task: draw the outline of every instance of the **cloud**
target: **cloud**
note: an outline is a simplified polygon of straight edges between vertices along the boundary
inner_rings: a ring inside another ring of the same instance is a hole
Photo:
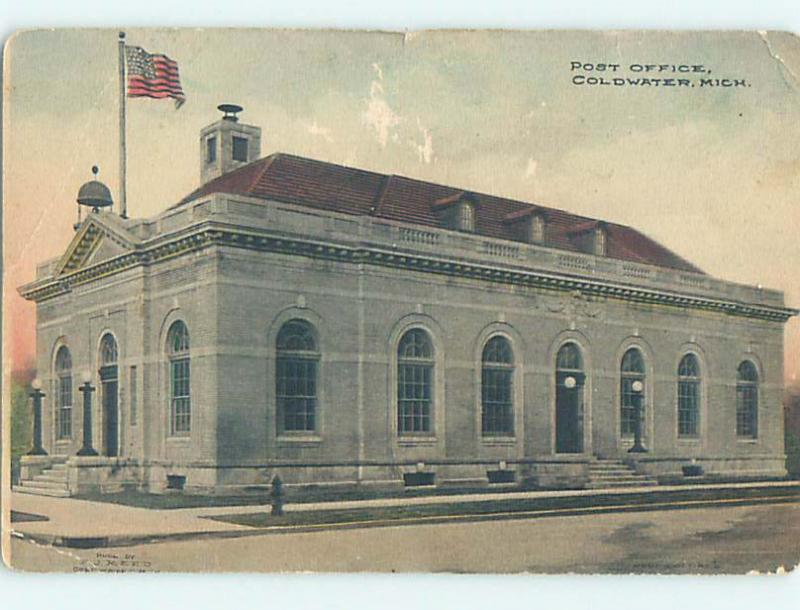
[[[383,84],[383,73],[378,63],[373,63],[372,68],[376,71],[377,78],[371,82],[369,97],[366,101],[368,106],[362,116],[362,122],[370,129],[375,131],[376,138],[381,147],[385,148],[390,139],[395,142],[400,140],[395,128],[402,123],[402,119],[389,105],[386,99]]]
[[[315,121],[307,127],[308,133],[312,135],[321,137],[330,143],[334,141],[329,128],[323,127],[318,125],[316,121]]]
[[[409,143],[418,155],[419,161],[426,164],[430,164],[432,162],[434,154],[432,136],[429,130],[423,126],[417,117],[417,127],[422,136],[422,144],[418,144],[416,140],[409,140]]]
[[[530,157],[527,162],[526,171],[525,169],[524,177],[526,180],[534,178],[537,172],[538,168],[538,162],[535,158]]]

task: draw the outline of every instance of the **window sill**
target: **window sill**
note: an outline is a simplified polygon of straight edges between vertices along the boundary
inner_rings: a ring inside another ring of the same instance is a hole
[[[321,436],[314,434],[287,434],[285,433],[277,436],[277,444],[318,444],[322,442]]]
[[[401,446],[430,445],[436,444],[438,441],[437,437],[433,435],[405,435],[396,437],[396,443]]]
[[[187,443],[191,441],[191,435],[171,435],[166,438],[168,443]]]
[[[699,436],[677,436],[676,439],[678,443],[687,444],[698,444],[702,442],[702,438]]]
[[[514,436],[481,436],[480,440],[482,445],[489,446],[505,446],[516,445],[518,439]]]
[[[754,445],[758,444],[758,438],[737,438],[737,444],[741,444]]]

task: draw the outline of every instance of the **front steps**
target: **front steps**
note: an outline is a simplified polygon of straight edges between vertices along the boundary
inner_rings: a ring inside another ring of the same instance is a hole
[[[70,496],[68,484],[66,463],[54,463],[51,468],[44,470],[39,474],[30,479],[20,481],[20,485],[14,488],[15,491],[32,494],[59,497],[66,497]]]
[[[597,489],[627,487],[650,486],[658,485],[657,480],[647,475],[636,473],[634,469],[618,459],[606,459],[594,458],[589,463],[589,481],[586,486],[587,489]]]

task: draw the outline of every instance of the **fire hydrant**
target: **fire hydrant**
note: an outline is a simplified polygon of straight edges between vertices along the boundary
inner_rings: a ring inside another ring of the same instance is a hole
[[[272,516],[283,516],[283,497],[282,482],[279,476],[277,474],[273,479],[271,485],[272,488],[271,493],[271,504],[272,508],[271,513]]]

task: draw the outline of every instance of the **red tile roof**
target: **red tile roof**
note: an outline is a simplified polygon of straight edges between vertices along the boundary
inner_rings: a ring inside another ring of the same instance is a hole
[[[399,176],[382,174],[282,153],[275,153],[211,180],[179,202],[175,208],[210,193],[228,193],[300,205],[354,215],[365,215],[433,227],[442,228],[440,218],[436,211],[437,204],[468,196],[477,202],[475,232],[480,235],[511,240],[518,239],[508,221],[524,217],[528,211],[542,211],[547,220],[546,245],[570,251],[582,251],[579,230],[595,226],[598,220],[576,215],[560,210],[491,195],[466,192],[461,189]],[[627,226],[605,222],[607,233],[607,255],[613,258],[701,273],[697,267],[643,234]]]

